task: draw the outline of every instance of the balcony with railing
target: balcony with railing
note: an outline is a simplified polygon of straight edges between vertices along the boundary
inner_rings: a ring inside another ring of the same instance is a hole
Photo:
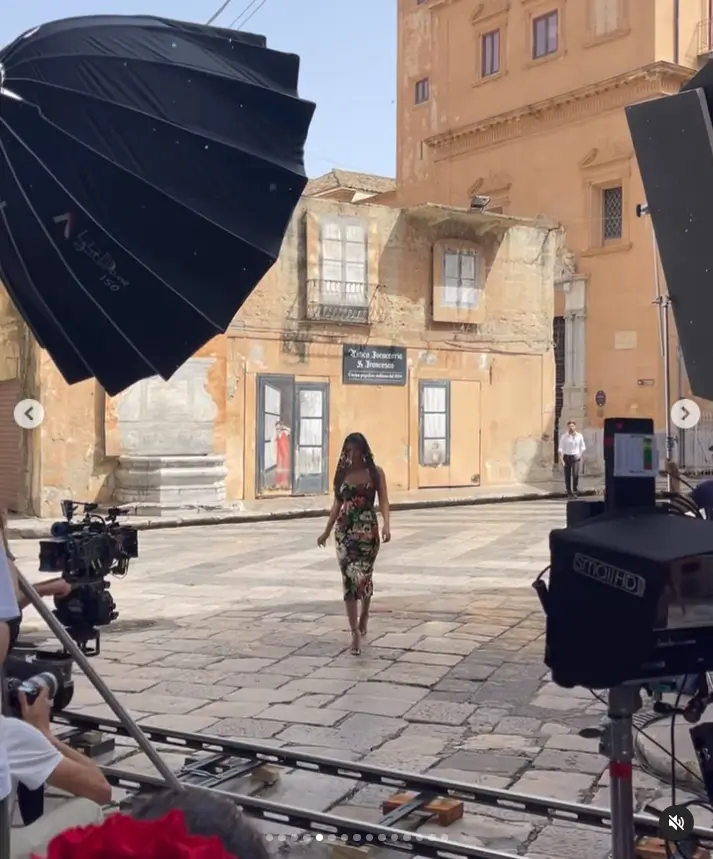
[[[701,21],[697,24],[696,41],[697,48],[696,53],[697,58],[702,59],[708,59],[713,52],[713,19],[708,19]]]
[[[306,300],[306,319],[317,321],[367,325],[371,322],[371,302],[374,291],[373,285],[366,283],[317,279],[307,281]]]

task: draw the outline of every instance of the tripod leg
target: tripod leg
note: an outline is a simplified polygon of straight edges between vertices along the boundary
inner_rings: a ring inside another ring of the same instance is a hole
[[[632,767],[634,752],[632,716],[640,708],[640,693],[637,687],[620,686],[609,690],[608,710],[609,724],[607,732],[607,750],[609,759],[611,819],[612,827],[612,848],[611,859],[635,859],[634,802],[633,798]]]
[[[30,602],[66,650],[72,657],[133,739],[155,767],[168,786],[181,789],[183,786],[177,777],[168,767],[140,728],[134,721],[91,665],[87,658],[47,607],[41,598],[23,575],[18,573],[19,586],[23,594]],[[0,856],[6,855],[0,852]]]

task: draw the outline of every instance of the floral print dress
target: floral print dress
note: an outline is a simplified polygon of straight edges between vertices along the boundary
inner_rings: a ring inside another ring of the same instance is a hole
[[[359,599],[372,596],[373,591],[372,573],[375,561],[379,551],[380,543],[378,521],[375,509],[376,489],[371,483],[355,484],[343,483],[337,496],[342,505],[335,526],[335,536],[337,557],[342,575],[343,588],[345,600]]]

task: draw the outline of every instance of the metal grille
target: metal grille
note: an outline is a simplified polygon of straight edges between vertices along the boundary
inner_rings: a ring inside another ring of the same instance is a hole
[[[367,283],[319,279],[307,281],[307,303],[306,314],[308,319],[316,320],[368,324],[370,320],[370,300],[374,288]]]
[[[14,407],[21,398],[21,387],[18,379],[0,382],[0,507],[13,512],[24,512],[18,510],[22,470],[21,465],[21,455],[22,431],[14,419]]]
[[[555,407],[553,440],[554,446],[553,455],[555,464],[558,460],[558,453],[560,424],[563,408],[563,388],[565,381],[565,317],[558,316],[553,319],[553,339],[556,377],[555,375]]]
[[[679,452],[678,450],[679,464],[690,473],[701,475],[707,475],[713,473],[713,413],[704,410],[699,421],[692,429],[679,430],[678,434]]]
[[[618,239],[622,238],[623,205],[623,192],[621,187],[612,187],[604,190],[602,203],[603,213],[603,236],[604,240]]]
[[[698,22],[697,31],[696,37],[697,45],[697,49],[696,53],[698,57],[704,57],[711,53],[713,46],[713,20],[709,19]]]

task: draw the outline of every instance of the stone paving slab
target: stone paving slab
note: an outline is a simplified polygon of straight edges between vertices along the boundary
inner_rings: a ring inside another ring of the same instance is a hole
[[[383,548],[376,572],[373,611],[361,658],[351,655],[337,564],[315,545],[318,529],[310,520],[201,529],[159,530],[141,534],[141,555],[124,579],[111,583],[121,616],[103,637],[103,653],[93,664],[141,724],[212,734],[408,771],[423,772],[468,783],[596,804],[608,801],[606,762],[592,742],[577,736],[578,729],[598,724],[602,705],[582,690],[563,690],[551,683],[543,661],[544,617],[529,584],[549,559],[541,547],[550,529],[564,524],[564,504],[539,500],[532,503],[394,513],[391,544]],[[441,835],[529,857],[605,859],[608,833],[496,808],[468,805],[465,817]],[[391,790],[299,771],[286,773],[273,788],[249,787],[267,798],[372,819]],[[108,707],[79,675],[74,708],[91,715],[113,717]],[[637,769],[637,805],[664,799],[667,789]],[[37,546],[27,540],[14,543],[21,568],[34,580],[42,577],[31,568]],[[142,766],[133,744],[120,742],[115,755],[122,765]],[[453,565],[477,543],[489,549],[482,563],[476,554],[453,575]],[[229,585],[209,569],[212,562],[237,571]],[[289,826],[260,824],[266,834],[293,839]],[[414,535],[423,535],[420,550],[400,553],[401,539],[415,545]],[[174,749],[163,752],[177,769],[183,759]],[[512,568],[513,551],[522,553],[524,567]],[[441,831],[431,822],[421,822],[420,832]],[[513,550],[513,522],[520,537]],[[28,611],[26,628],[38,622]],[[503,561],[500,571],[491,564],[498,556]],[[245,582],[238,577],[245,568],[251,571]]]

